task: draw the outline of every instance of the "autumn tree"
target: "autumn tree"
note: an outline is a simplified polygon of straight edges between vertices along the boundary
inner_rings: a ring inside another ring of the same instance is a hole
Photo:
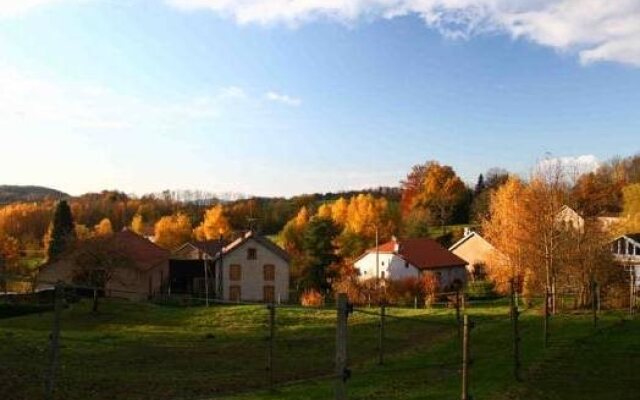
[[[191,239],[192,231],[191,221],[187,215],[179,211],[178,213],[160,218],[155,225],[155,243],[166,249],[172,250],[183,244]]]
[[[421,207],[429,212],[430,222],[439,225],[443,228],[447,224],[452,222],[452,218],[457,213],[463,213],[468,205],[470,197],[469,191],[465,185],[450,166],[443,166],[433,160],[422,166],[415,166],[405,182],[403,182],[403,207],[407,207],[405,203],[410,202],[411,206],[405,211],[405,216],[409,210]]]
[[[194,229],[193,234],[197,240],[209,240],[218,239],[220,236],[227,237],[231,234],[231,227],[224,213],[223,205],[219,204],[206,210],[203,221],[199,226]]]
[[[107,236],[113,234],[113,228],[111,222],[108,218],[104,218],[94,227],[94,231],[97,236]]]
[[[623,188],[623,214],[624,221],[622,229],[626,233],[635,233],[640,232],[640,183],[634,183]]]
[[[310,216],[307,207],[302,207],[298,212],[296,216],[289,221],[287,223],[278,237],[278,242],[291,256],[291,277],[294,281],[299,279],[302,275],[306,260],[303,247],[303,237],[309,222]]]
[[[70,208],[66,200],[62,200],[57,205],[55,209],[46,245],[47,256],[50,261],[54,259],[66,250],[70,243],[75,237],[74,223]]]
[[[18,263],[20,255],[20,248],[18,240],[12,237],[2,233],[0,233],[0,291],[5,292],[7,291],[7,275],[17,272]]]
[[[143,235],[144,233],[144,222],[142,214],[136,213],[132,219],[131,224],[131,230],[139,235]]]

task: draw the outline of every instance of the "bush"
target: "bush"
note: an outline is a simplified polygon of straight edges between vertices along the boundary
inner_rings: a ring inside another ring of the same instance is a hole
[[[465,291],[465,293],[469,299],[493,299],[498,297],[494,289],[494,285],[491,281],[485,280],[478,280],[480,281],[468,282]]]
[[[320,306],[324,304],[324,297],[321,293],[316,290],[312,289],[308,289],[303,292],[300,298],[301,305],[306,306]]]

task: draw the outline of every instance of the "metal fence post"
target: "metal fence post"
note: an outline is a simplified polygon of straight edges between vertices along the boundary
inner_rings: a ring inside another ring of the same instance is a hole
[[[350,307],[347,300],[347,296],[344,292],[337,295],[337,315],[336,338],[336,354],[335,365],[336,369],[335,394],[335,400],[346,400],[347,398],[346,382],[350,376],[350,372],[347,366],[347,323],[348,315],[350,312]]]
[[[52,329],[50,336],[50,352],[49,369],[46,377],[45,386],[45,399],[49,400],[53,399],[53,395],[55,387],[55,383],[56,373],[58,368],[59,356],[60,321],[63,306],[64,286],[61,282],[55,285],[54,302],[54,315]]]

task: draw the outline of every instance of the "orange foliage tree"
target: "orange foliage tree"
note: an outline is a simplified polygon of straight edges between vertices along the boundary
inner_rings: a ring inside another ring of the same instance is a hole
[[[189,217],[185,213],[177,212],[179,213],[163,217],[155,224],[155,243],[166,249],[172,250],[176,248],[191,239],[192,227]]]
[[[218,239],[220,236],[227,237],[231,234],[231,227],[228,220],[225,215],[224,210],[221,204],[218,204],[205,211],[204,220],[199,226],[194,229],[193,234],[197,240],[207,240]]]

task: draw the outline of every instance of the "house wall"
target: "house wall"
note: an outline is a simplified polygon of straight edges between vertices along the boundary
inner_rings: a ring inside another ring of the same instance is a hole
[[[172,259],[185,260],[200,260],[204,258],[211,259],[207,254],[205,254],[199,249],[194,246],[187,245],[182,248],[174,252],[171,257]]]
[[[450,289],[454,283],[458,280],[463,286],[466,282],[467,278],[467,272],[466,267],[460,266],[458,267],[451,267],[432,269],[426,270],[422,273],[433,273],[438,277],[439,281],[440,290]]]
[[[406,264],[404,260],[396,254],[388,253],[379,253],[379,266],[380,278],[384,272],[385,279],[398,280],[410,277],[418,277],[420,274],[417,268],[410,264]],[[376,276],[376,253],[369,253],[354,263],[354,266],[360,271],[359,280],[365,280],[377,277]]]
[[[121,268],[116,270],[113,276],[105,286],[105,295],[109,297],[123,298],[138,301],[147,299],[150,296],[161,293],[162,280],[168,279],[169,269],[167,260],[146,271],[142,271],[136,268]],[[56,282],[61,281],[71,284],[76,270],[78,269],[74,262],[68,259],[63,259],[44,267],[39,274],[37,288],[44,289],[52,287]]]
[[[289,297],[289,291],[290,269],[289,263],[271,250],[252,238],[251,238],[231,252],[225,255],[222,261],[223,269],[222,267],[223,289],[222,298],[225,300],[230,300],[230,286],[239,285],[241,289],[241,301],[253,301],[260,302],[264,300],[264,286],[274,286],[275,301],[279,299],[284,302],[288,301]],[[263,266],[269,264],[274,265],[275,269],[275,277],[274,281],[264,281]],[[238,281],[231,281],[229,273],[230,265],[241,265],[241,279]],[[248,248],[255,248],[257,252],[257,256],[255,260],[248,259]],[[216,271],[219,271],[220,260],[216,261]],[[216,283],[220,277],[216,275]]]
[[[470,274],[474,274],[475,270],[474,265],[487,265],[492,253],[495,249],[488,242],[474,233],[474,235],[454,249],[453,248],[452,253],[466,261],[468,264],[467,269]]]

